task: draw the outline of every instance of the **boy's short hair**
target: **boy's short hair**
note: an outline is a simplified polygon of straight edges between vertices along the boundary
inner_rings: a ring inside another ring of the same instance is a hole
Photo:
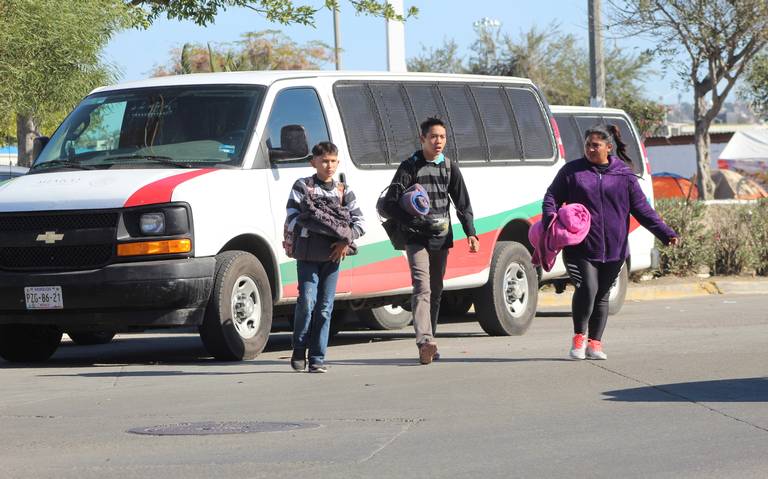
[[[439,118],[435,117],[429,117],[420,124],[421,136],[426,136],[430,129],[434,126],[440,126],[447,130],[445,123]]]
[[[331,155],[338,156],[338,147],[333,143],[328,141],[320,142],[313,146],[312,151],[312,157],[320,157],[326,155]]]

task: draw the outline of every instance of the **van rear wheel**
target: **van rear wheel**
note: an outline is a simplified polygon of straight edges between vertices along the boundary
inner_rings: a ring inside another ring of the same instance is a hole
[[[476,314],[480,325],[485,332],[492,336],[521,335],[525,333],[534,319],[537,305],[539,284],[536,271],[531,261],[531,255],[523,245],[517,242],[501,241],[496,244],[491,262],[488,282],[482,287],[478,289],[475,301]]]
[[[213,290],[207,306],[203,323],[199,328],[200,336],[207,350],[214,358],[224,361],[236,361],[253,358],[262,352],[267,342],[272,323],[272,296],[268,277],[262,265],[254,255],[244,251],[227,251],[216,256],[216,267]]]
[[[9,324],[0,326],[0,357],[10,362],[40,362],[48,360],[54,353],[60,344],[62,337],[62,332],[54,326],[42,325]]]
[[[116,334],[114,331],[89,331],[87,332],[67,332],[67,334],[74,343],[78,345],[101,345],[110,343]]]
[[[626,297],[629,279],[627,263],[625,261],[618,275],[609,292],[609,307],[608,314],[613,315],[618,314],[622,308]]]
[[[394,330],[401,329],[411,324],[413,317],[412,313],[399,306],[392,305],[382,306],[383,307],[357,310],[358,319],[367,327],[374,330]]]

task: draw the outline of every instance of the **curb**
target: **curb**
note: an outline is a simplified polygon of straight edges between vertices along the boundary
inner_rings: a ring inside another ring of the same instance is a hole
[[[666,284],[629,283],[625,301],[645,301],[667,299],[676,299],[721,294],[768,294],[768,279],[710,279],[703,280],[684,280],[676,283]],[[570,306],[573,291],[570,287],[563,293],[559,294],[549,291],[539,291],[538,306]]]

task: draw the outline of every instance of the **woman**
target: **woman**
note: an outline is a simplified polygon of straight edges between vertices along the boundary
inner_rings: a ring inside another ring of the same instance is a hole
[[[572,302],[574,333],[570,355],[574,359],[608,359],[603,351],[601,340],[607,322],[609,291],[628,256],[629,217],[630,213],[665,245],[676,245],[680,242],[677,233],[667,226],[650,206],[631,168],[632,161],[627,155],[617,127],[612,125],[606,128],[598,125],[585,131],[585,157],[567,163],[558,173],[548,189],[543,202],[543,221],[548,222],[563,203],[580,203],[588,209],[591,215],[590,231],[582,243],[564,248],[564,258],[570,277],[576,288]],[[618,157],[612,155],[613,145],[611,139],[615,143]]]

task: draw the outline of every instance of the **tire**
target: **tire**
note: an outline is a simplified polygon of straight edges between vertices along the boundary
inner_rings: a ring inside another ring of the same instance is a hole
[[[483,330],[491,336],[523,335],[529,327],[535,316],[539,289],[537,273],[531,262],[531,255],[523,245],[516,242],[500,241],[495,248],[490,267],[489,281],[484,286],[478,289],[475,298],[476,315]]]
[[[447,291],[442,294],[440,309],[440,316],[462,316],[466,314],[472,306],[474,300],[471,294],[467,291]]]
[[[339,310],[333,309],[329,331],[329,339],[333,338],[341,331],[347,328],[355,320],[354,313],[348,309]],[[291,334],[293,333],[294,327],[294,316],[292,315],[287,319]]]
[[[96,331],[92,332],[68,332],[67,334],[74,343],[78,345],[98,345],[110,343],[114,337],[116,333],[109,331]]]
[[[608,315],[614,315],[619,313],[623,306],[626,296],[629,279],[629,277],[626,263],[624,263],[615,282],[611,288],[609,295],[609,306]]]
[[[254,358],[263,351],[267,343],[272,323],[272,298],[270,284],[264,268],[256,257],[246,251],[227,251],[216,256],[216,266],[213,289],[205,313],[203,322],[199,329],[200,336],[207,351],[215,358],[222,361],[237,361]]]
[[[367,327],[374,330],[394,330],[401,329],[411,324],[413,318],[412,313],[399,306],[389,305],[370,309],[362,309],[357,311],[358,319]]]
[[[10,325],[0,325],[0,357],[10,362],[40,362],[48,360],[54,353],[60,344],[62,337],[62,332],[54,326],[40,325],[26,325],[12,324]]]

